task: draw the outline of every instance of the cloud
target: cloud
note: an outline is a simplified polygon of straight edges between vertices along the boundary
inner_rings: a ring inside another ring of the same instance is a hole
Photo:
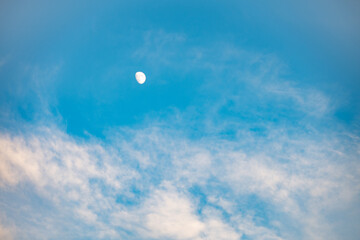
[[[145,225],[150,233],[150,237],[155,238],[185,239],[195,239],[203,231],[204,225],[195,214],[195,210],[190,200],[171,189],[169,190],[157,190],[153,193],[151,198],[143,205],[146,212],[145,217]]]
[[[240,231],[241,232],[245,235],[250,237],[253,239],[257,239],[261,240],[263,239],[279,240],[284,239],[278,236],[272,231],[267,228],[260,226],[256,226],[250,216],[246,216],[248,217],[243,217],[238,219],[238,227]]]
[[[12,240],[13,238],[11,231],[7,228],[4,227],[0,225],[0,238],[4,240]]]
[[[7,223],[6,225],[5,222],[7,219],[1,213],[0,218],[0,238],[4,240],[10,240],[15,239],[15,236],[16,230],[14,226]]]
[[[130,212],[120,211],[113,214],[113,224],[123,226],[123,222],[132,222],[127,225],[128,229],[135,230],[140,233],[141,237],[147,239],[204,239],[239,239],[240,235],[232,228],[227,224],[218,216],[209,209],[204,213],[202,217],[196,214],[196,207],[189,197],[175,189],[169,182],[164,182],[162,187],[153,191],[148,199],[146,199],[140,208]]]
[[[237,113],[257,109],[254,115],[259,113],[259,108],[264,108],[263,113],[269,111],[269,107],[274,113],[283,112],[289,112],[289,117],[300,112],[306,116],[320,118],[332,113],[335,107],[331,99],[318,89],[313,88],[292,79],[289,67],[274,54],[264,54],[247,50],[226,42],[220,42],[204,45],[191,45],[187,36],[183,34],[167,32],[160,30],[152,30],[145,33],[143,45],[134,51],[134,57],[141,59],[150,65],[156,64],[152,69],[160,66],[172,69],[173,74],[181,75],[188,72],[196,75],[196,82],[201,83],[197,93],[201,97],[205,97],[209,105],[205,112],[212,113],[226,108]],[[291,102],[291,104],[284,104],[284,102]],[[157,76],[160,80],[163,76]]]
[[[202,239],[217,240],[215,239],[224,240],[235,240],[240,238],[241,236],[240,234],[220,220],[218,219],[208,219],[206,223],[206,230],[204,234],[204,238]]]
[[[319,91],[312,89],[302,89],[294,87],[291,82],[282,82],[276,83],[266,84],[265,88],[267,92],[277,95],[283,98],[287,98],[292,100],[298,105],[300,110],[312,116],[321,117],[328,113],[332,109],[330,106],[330,99],[325,96],[324,94]]]
[[[173,65],[173,62],[179,59],[178,52],[178,46],[184,43],[187,37],[183,34],[177,33],[169,33],[162,30],[150,30],[145,32],[143,36],[143,42],[142,46],[135,50],[133,57],[137,59],[141,59],[152,63],[156,62],[156,66],[154,65],[153,67],[159,66]]]
[[[102,220],[97,218],[99,213],[108,209],[115,192],[120,190],[129,179],[136,178],[136,171],[119,166],[115,163],[122,160],[110,149],[106,150],[99,144],[80,144],[60,131],[46,128],[39,130],[38,134],[30,133],[27,137],[20,136],[1,135],[1,141],[2,145],[0,153],[1,163],[1,175],[0,179],[1,186],[5,189],[11,189],[22,183],[29,183],[34,187],[37,194],[57,207],[66,206],[70,208],[74,213],[71,217],[77,218],[85,223],[96,226],[100,229],[104,228]],[[30,217],[34,209],[23,215]],[[101,188],[106,185],[106,189]]]
[[[352,141],[353,147],[343,139],[342,145],[337,145],[340,140],[324,136],[316,141],[303,136],[294,136],[275,131],[265,140],[259,137],[251,150],[246,145],[247,139],[240,137],[233,141],[221,141],[217,138],[197,140],[188,138],[175,130],[171,132],[157,127],[151,128],[120,130],[110,138],[110,142],[104,142],[96,139],[86,140],[75,139],[58,129],[50,128],[39,128],[18,134],[2,133],[0,138],[1,186],[2,195],[15,190],[15,196],[27,189],[39,198],[56,211],[65,211],[61,219],[82,226],[78,229],[68,226],[66,231],[75,231],[79,237],[145,239],[222,239],[238,239],[242,236],[258,239],[302,239],[291,229],[296,226],[303,236],[324,239],[336,238],[332,220],[327,218],[330,213],[342,217],[341,213],[350,211],[349,207],[359,201],[360,182],[359,177],[360,168],[352,147],[359,148],[358,143]],[[35,203],[28,202],[21,221],[16,221],[21,236],[30,232],[39,237],[50,236],[50,232],[38,230],[31,216],[39,210]],[[49,210],[38,213],[37,221],[47,221],[51,230],[57,224]],[[1,200],[9,208],[4,213],[9,219],[14,215],[12,202]],[[254,197],[261,207],[253,206]],[[88,232],[81,230],[90,227],[94,230]],[[336,224],[345,224],[346,219]],[[149,162],[143,166],[144,158]]]

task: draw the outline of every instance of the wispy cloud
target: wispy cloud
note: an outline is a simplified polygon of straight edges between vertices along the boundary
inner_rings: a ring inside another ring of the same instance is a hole
[[[246,139],[239,138],[233,141],[220,141],[216,139],[191,140],[174,130],[171,135],[159,128],[150,128],[131,130],[131,134],[121,131],[114,135],[110,144],[99,140],[81,141],[71,137],[59,130],[50,128],[27,132],[21,135],[1,134],[1,188],[3,193],[17,189],[22,189],[28,184],[34,187],[38,196],[61,211],[67,209],[69,218],[86,226],[93,226],[98,238],[113,238],[124,236],[131,238],[212,239],[237,239],[244,235],[258,239],[277,239],[286,238],[301,239],[290,229],[296,225],[303,236],[325,239],[334,236],[332,221],[327,218],[327,214],[335,214],[337,209],[358,202],[358,194],[360,190],[359,174],[360,168],[352,149],[346,149],[346,142],[339,146],[339,139],[329,140],[327,135],[316,141],[310,139],[278,133],[264,140],[259,137],[257,145],[250,149],[246,145]],[[31,217],[36,207],[29,203],[17,228],[20,233],[35,227],[29,223],[36,220]],[[271,208],[271,211],[252,207],[250,200],[251,196],[255,196],[265,209]],[[269,219],[258,220],[256,211],[266,211]],[[6,205],[11,209],[11,202],[2,202]],[[50,217],[44,213],[43,220]],[[261,148],[262,152],[256,152],[256,148]],[[151,164],[142,165],[145,160]],[[4,213],[11,215],[11,210]],[[286,224],[282,219],[289,219]],[[345,224],[345,219],[338,224]],[[195,193],[193,187],[198,189]]]
[[[176,33],[169,33],[162,30],[150,30],[145,32],[143,36],[143,45],[137,48],[134,52],[132,57],[138,60],[147,62],[151,65],[153,70],[160,67],[164,67],[169,66],[176,67],[175,63],[180,64],[183,59],[182,55],[179,54],[179,46],[183,45],[186,41],[186,37],[184,34]]]
[[[271,104],[272,111],[298,111],[309,116],[321,118],[332,112],[335,107],[331,99],[318,89],[303,85],[298,81],[294,81],[291,77],[291,72],[287,65],[274,54],[265,54],[247,50],[226,42],[218,42],[204,46],[191,43],[185,34],[167,32],[160,30],[151,30],[144,35],[144,44],[134,51],[134,57],[139,58],[151,65],[155,63],[157,67],[171,68],[174,73],[196,73],[197,79],[192,80],[200,83],[199,98],[206,96],[210,106],[207,112],[213,112],[220,109],[226,105],[232,104],[231,109],[236,112],[250,106],[255,102],[258,107],[267,107]],[[292,103],[284,105],[284,101]]]
[[[5,240],[9,240],[16,239],[16,228],[14,224],[2,213],[0,215],[0,238]]]

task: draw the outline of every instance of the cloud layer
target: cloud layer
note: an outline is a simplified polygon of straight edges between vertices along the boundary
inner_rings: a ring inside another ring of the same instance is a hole
[[[1,150],[1,190],[5,214],[11,216],[7,224],[16,223],[16,238],[25,238],[30,234],[39,238],[68,237],[147,239],[238,239],[242,236],[253,239],[338,239],[337,230],[348,224],[342,213],[350,211],[359,212],[359,208],[352,209],[358,202],[360,188],[358,159],[359,143],[353,139],[340,139],[333,136],[318,136],[316,141],[305,137],[288,135],[281,131],[274,131],[267,138],[254,136],[249,132],[231,141],[216,138],[192,140],[175,130],[170,133],[159,126],[140,129],[123,129],[115,131],[108,141],[75,139],[57,128],[40,128],[20,134],[0,134]],[[14,198],[27,198],[34,194],[43,201],[48,210],[39,212],[39,205],[30,201],[25,202],[19,213],[14,210],[18,203]],[[64,225],[62,231],[49,232],[45,230],[55,229],[58,220],[76,224],[77,228]],[[10,235],[9,231],[2,227],[3,236]],[[255,143],[251,149],[247,147],[249,141]],[[38,230],[37,225],[46,225],[43,230]],[[337,221],[331,220],[330,216],[335,216]]]

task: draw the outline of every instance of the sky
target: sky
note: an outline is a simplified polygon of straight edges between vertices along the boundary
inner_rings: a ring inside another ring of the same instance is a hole
[[[98,239],[229,240],[332,239],[355,240],[360,234],[360,59],[360,2],[355,0],[275,1],[256,0],[252,1],[147,1],[143,0],[123,1],[33,1],[21,0],[0,2],[0,239]],[[136,82],[135,73],[139,71],[146,73],[146,82],[141,85]]]

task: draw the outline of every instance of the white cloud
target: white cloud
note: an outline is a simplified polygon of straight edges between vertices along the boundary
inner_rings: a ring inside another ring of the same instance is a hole
[[[1,213],[0,218],[0,239],[5,240],[10,240],[15,239],[16,234],[16,230],[15,226],[11,225],[5,221],[8,219],[3,215]]]
[[[235,240],[240,239],[241,235],[222,221],[218,219],[213,218],[206,221],[206,229],[204,233],[204,238],[202,239],[215,240]]]
[[[294,101],[296,106],[302,111],[312,116],[321,117],[326,114],[334,108],[334,106],[330,107],[330,100],[322,92],[312,89],[302,89],[294,87],[292,82],[281,82],[277,83],[272,82],[271,84],[267,83],[264,87],[267,92],[278,95],[282,98],[287,98]]]
[[[199,218],[195,213],[195,205],[184,195],[179,192],[172,186],[165,182],[159,189],[154,189],[139,207],[132,209],[120,208],[112,214],[112,224],[135,232],[143,238],[160,239],[196,239],[206,226],[201,222]]]
[[[280,129],[275,129],[265,137],[246,138],[252,134],[241,135],[232,141],[218,138],[189,139],[177,131],[154,127],[119,131],[106,143],[96,139],[86,140],[75,139],[57,129],[51,128],[29,130],[20,134],[0,134],[0,189],[5,196],[10,190],[20,195],[26,185],[25,195],[31,192],[58,210],[67,213],[61,218],[76,222],[81,226],[91,226],[95,232],[89,232],[73,228],[79,237],[143,239],[238,239],[243,235],[256,239],[302,239],[293,229],[294,225],[305,238],[331,239],[339,236],[335,229],[348,223],[342,213],[352,211],[350,207],[359,202],[360,182],[359,177],[360,167],[357,161],[358,139],[339,139],[330,135],[291,135]],[[39,230],[30,218],[39,208],[28,202],[22,215],[23,221],[15,221],[20,232],[31,232],[39,238],[49,236],[46,230]],[[37,222],[47,221],[49,231],[58,224],[48,212],[37,214]],[[246,202],[249,196],[255,196],[265,207],[257,208]],[[335,223],[327,217],[332,214],[344,219]],[[254,217],[265,213],[264,219],[260,221]],[[6,214],[11,218],[13,213],[8,207]],[[6,206],[12,203],[2,200]],[[200,190],[193,192],[193,186]]]
[[[1,225],[0,226],[0,238],[4,240],[10,240],[14,239],[12,234],[11,230],[10,230],[7,228]]]
[[[205,226],[198,218],[195,214],[194,207],[187,197],[180,196],[180,194],[171,190],[165,191],[157,190],[149,201],[145,203],[144,207],[147,212],[145,218],[145,226],[149,231],[151,237],[156,238],[185,239],[194,239],[202,232]]]
[[[240,239],[242,235],[242,234],[236,231],[235,228],[224,221],[222,215],[221,217],[221,212],[212,207],[205,207],[202,211],[203,216],[205,225],[206,227],[202,235],[202,239],[217,240],[215,239],[224,240],[233,240]]]
[[[267,228],[260,226],[256,226],[250,216],[245,216],[247,217],[238,217],[237,221],[238,223],[238,228],[241,233],[253,239],[264,240],[279,240],[284,239],[278,236],[272,231]]]
[[[155,189],[139,208],[128,211],[119,211],[113,214],[113,224],[124,227],[129,230],[137,231],[142,238],[161,239],[210,239],[225,239],[223,240],[239,239],[241,235],[239,234],[219,217],[217,212],[210,209],[204,210],[202,217],[196,214],[196,206],[190,198],[177,190],[168,182],[164,182],[159,189]]]
[[[87,223],[103,229],[102,220],[97,217],[104,211],[109,211],[115,193],[124,188],[124,184],[131,179],[136,178],[136,171],[129,169],[126,166],[120,167],[117,163],[122,161],[111,149],[105,150],[102,146],[96,143],[84,144],[78,143],[60,131],[52,129],[40,129],[37,134],[32,133],[26,136],[18,137],[7,135],[1,135],[0,139],[1,145],[0,152],[1,174],[0,178],[2,188],[9,188],[14,187],[18,184],[27,182],[33,185],[40,196],[56,204],[59,208],[71,206],[75,218],[83,219]],[[106,193],[102,193],[101,185],[106,186]]]

